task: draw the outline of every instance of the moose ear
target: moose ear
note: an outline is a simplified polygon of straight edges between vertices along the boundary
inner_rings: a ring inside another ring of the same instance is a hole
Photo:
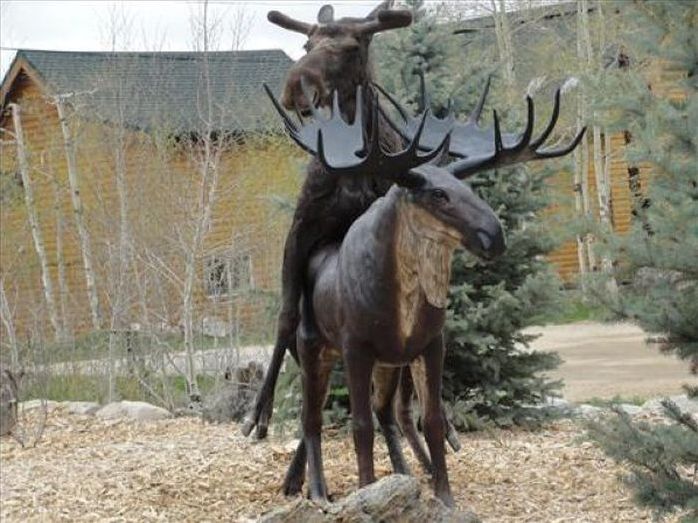
[[[327,4],[321,7],[318,13],[317,19],[319,24],[328,24],[334,22],[334,10],[332,5]]]
[[[410,189],[417,189],[423,187],[427,181],[425,176],[418,171],[419,167],[412,169],[401,175],[397,177],[396,183],[400,186]]]

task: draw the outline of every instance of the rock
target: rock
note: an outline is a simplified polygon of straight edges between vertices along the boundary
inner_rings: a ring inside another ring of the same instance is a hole
[[[563,398],[555,397],[546,397],[545,401],[543,405],[550,408],[550,407],[562,410],[566,410],[567,409],[572,408],[572,404],[567,400]]]
[[[642,407],[636,405],[630,404],[620,404],[615,407],[630,416],[635,416],[642,412]]]
[[[68,413],[78,415],[93,415],[100,409],[100,405],[96,402],[78,401],[72,402],[64,402],[65,407]]]
[[[583,404],[578,406],[575,410],[575,415],[584,418],[589,419],[598,417],[603,414],[604,410],[598,407],[591,405],[587,404]]]
[[[171,418],[172,414],[167,410],[150,404],[145,402],[131,401],[122,401],[108,404],[101,408],[95,413],[96,417],[104,420],[125,419],[132,419],[140,421],[153,421]]]
[[[668,398],[676,404],[682,412],[690,414],[698,414],[698,400],[690,398],[685,394],[683,395],[676,395]],[[644,403],[641,408],[641,412],[644,414],[653,415],[664,415],[664,408],[661,402],[665,398],[654,398]]]
[[[475,523],[480,521],[471,511],[463,512],[446,507],[440,500],[431,497],[426,501],[421,498],[419,481],[414,477],[402,475],[391,475],[357,491],[334,504],[318,504],[304,499],[300,499],[261,517],[258,521],[265,523],[289,523],[299,521],[307,523],[326,523],[340,521],[347,523],[367,523],[376,521],[387,522],[423,523],[427,521],[435,523]]]
[[[264,367],[260,362],[252,361],[247,366],[230,368],[226,369],[224,376],[225,380],[220,388],[208,397],[203,407],[203,417],[208,421],[222,423],[233,421],[241,422],[252,406],[258,389],[260,388],[264,378]]]
[[[40,408],[46,408],[47,412],[51,412],[62,406],[59,402],[51,400],[37,399],[33,399],[35,400],[30,400],[19,403],[19,408],[20,412],[24,412]]]

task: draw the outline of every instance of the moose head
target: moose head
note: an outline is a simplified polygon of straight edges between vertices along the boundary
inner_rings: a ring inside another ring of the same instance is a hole
[[[338,91],[343,110],[353,113],[353,98],[357,84],[367,86],[372,80],[371,69],[369,62],[369,46],[373,35],[379,32],[408,26],[413,21],[410,11],[390,9],[393,0],[386,0],[364,18],[342,18],[335,20],[333,7],[325,4],[319,11],[316,24],[312,24],[296,20],[277,11],[269,11],[268,16],[269,21],[285,29],[306,35],[308,39],[304,46],[306,53],[289,71],[281,100],[282,105],[290,110],[297,109],[304,114],[308,113],[310,106],[328,106],[331,102],[331,92]],[[301,81],[305,81],[311,95],[310,99],[306,97],[301,86]]]

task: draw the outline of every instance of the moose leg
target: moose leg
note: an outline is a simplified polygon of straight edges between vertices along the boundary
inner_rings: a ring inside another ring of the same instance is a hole
[[[301,492],[305,477],[307,457],[305,442],[304,438],[301,438],[285,477],[283,485],[283,492],[285,496],[295,496]]]
[[[441,399],[441,392],[443,368],[443,353],[444,349],[443,338],[440,333],[428,346],[421,357],[424,363],[425,369],[426,393],[423,401],[424,409],[423,415],[424,431],[434,470],[433,478],[435,493],[447,506],[454,506],[454,501],[451,493],[446,465],[444,440],[445,432],[445,418],[443,414]]]
[[[329,351],[319,343],[308,343],[299,334],[297,343],[298,353],[301,364],[301,373],[303,393],[302,417],[303,431],[303,438],[307,455],[309,491],[310,499],[327,501],[327,491],[323,468],[321,446],[322,410],[327,396],[330,374],[334,361]]]
[[[412,450],[425,471],[429,474],[433,474],[433,469],[431,461],[418,434],[412,410],[414,386],[412,373],[410,367],[404,367],[401,374],[397,400],[395,407],[397,412],[397,418],[401,430]]]
[[[400,474],[410,474],[410,470],[404,457],[400,442],[398,429],[395,418],[394,405],[395,395],[400,377],[401,368],[385,367],[375,365],[373,369],[373,408],[382,430],[386,443],[394,472]]]
[[[303,233],[303,229],[308,228],[303,219],[296,216],[285,242],[282,270],[282,299],[281,308],[277,321],[277,335],[271,361],[267,370],[263,384],[256,397],[254,407],[247,416],[241,430],[244,436],[248,436],[256,425],[256,438],[262,439],[266,438],[269,421],[272,415],[275,389],[276,384],[287,347],[291,350],[292,355],[298,361],[295,348],[295,333],[299,320],[299,303],[301,296],[304,278],[303,273],[313,242],[302,239],[309,235]]]
[[[362,353],[362,347],[349,344],[345,344],[344,351],[344,360],[347,379],[350,395],[350,402],[352,418],[354,444],[357,457],[359,477],[359,486],[362,487],[375,481],[373,453],[374,430],[370,403],[371,377],[374,360],[368,357]]]

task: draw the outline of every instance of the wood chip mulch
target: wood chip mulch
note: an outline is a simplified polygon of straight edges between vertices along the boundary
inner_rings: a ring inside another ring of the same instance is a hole
[[[0,439],[0,519],[4,521],[245,521],[286,502],[279,490],[294,444],[289,439],[273,438],[261,443],[242,438],[236,425],[210,425],[192,417],[146,423],[127,421],[102,421],[93,417],[72,415],[59,411],[50,412],[42,439],[36,447],[24,449],[10,437]],[[624,471],[591,444],[580,440],[582,428],[573,421],[560,421],[542,431],[500,430],[461,435],[462,451],[447,456],[453,492],[460,507],[471,509],[485,521],[576,522],[651,521],[651,514],[634,506],[629,492],[617,479]],[[324,438],[325,469],[330,493],[338,498],[356,489],[357,476],[352,440],[349,434],[334,432]],[[390,474],[390,466],[381,436],[376,437],[376,469],[379,477]],[[432,495],[426,477],[411,458],[412,467],[424,484],[423,495]]]

